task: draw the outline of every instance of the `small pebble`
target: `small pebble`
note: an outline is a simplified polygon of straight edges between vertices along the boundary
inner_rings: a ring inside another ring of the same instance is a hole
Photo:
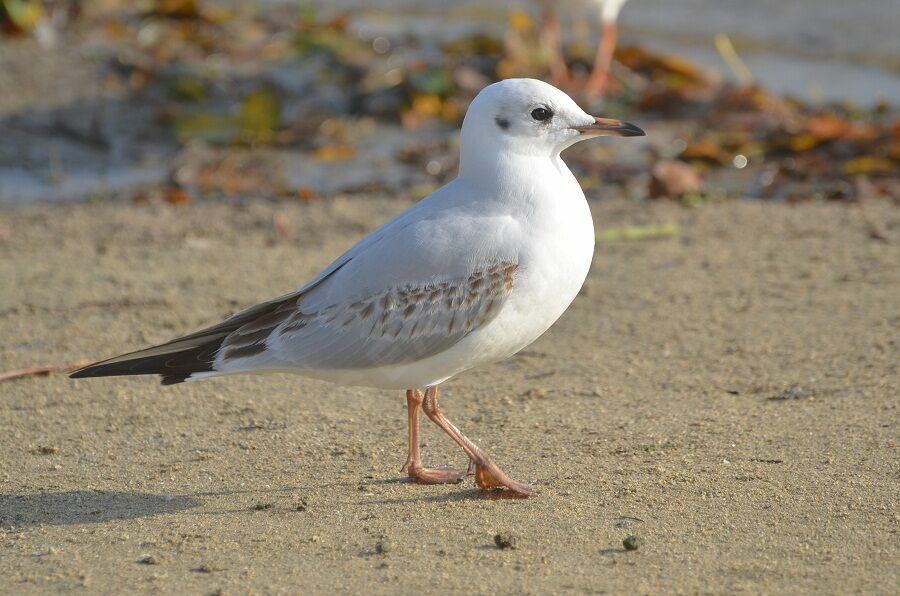
[[[638,537],[633,535],[629,535],[622,541],[624,548],[628,551],[633,551],[638,549],[642,544],[642,540]]]
[[[301,499],[296,505],[295,510],[299,512],[303,512],[307,510],[308,506],[308,504],[306,500],[305,499]]]
[[[254,510],[260,511],[272,509],[273,505],[272,503],[258,503],[254,505]]]
[[[391,542],[386,538],[382,538],[375,544],[375,549],[378,554],[387,554],[393,550],[393,546]]]
[[[46,445],[38,447],[38,452],[43,455],[51,455],[58,454],[60,451],[59,447],[55,446]]]
[[[527,399],[542,399],[546,397],[548,393],[544,389],[538,388],[532,388],[525,392],[524,397]]]
[[[501,550],[508,549],[516,549],[518,545],[518,541],[517,537],[509,533],[500,533],[495,535],[494,540],[496,546]]]
[[[137,563],[147,565],[155,565],[159,564],[158,559],[152,555],[142,555],[137,561]]]

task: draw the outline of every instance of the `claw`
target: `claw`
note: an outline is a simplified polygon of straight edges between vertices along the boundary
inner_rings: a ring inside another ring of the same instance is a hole
[[[490,462],[488,466],[480,465],[476,465],[475,479],[477,485],[481,488],[486,490],[500,488],[504,488],[509,490],[517,496],[526,497],[535,493],[531,486],[511,480]]]
[[[467,475],[463,472],[451,467],[443,467],[434,469],[415,466],[409,468],[409,475],[410,479],[419,484],[454,484],[459,482]]]

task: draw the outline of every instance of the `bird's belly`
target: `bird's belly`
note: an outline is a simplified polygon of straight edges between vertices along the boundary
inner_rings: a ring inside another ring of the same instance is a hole
[[[485,327],[470,334],[450,348],[440,353],[418,361],[382,367],[352,371],[310,371],[309,375],[346,384],[395,389],[423,387],[439,383],[473,367],[507,358],[530,344],[546,331],[565,311],[577,295],[588,272],[593,252],[593,228],[588,219],[585,229],[575,230],[569,242],[550,250],[542,250],[537,258],[526,261],[521,268],[512,293],[497,317]]]

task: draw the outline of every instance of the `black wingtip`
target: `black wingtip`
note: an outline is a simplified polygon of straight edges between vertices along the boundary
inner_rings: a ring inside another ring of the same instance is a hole
[[[111,361],[100,361],[72,372],[69,377],[73,379],[118,376],[145,375],[161,375],[163,386],[183,382],[194,373],[211,371],[213,362],[222,338],[215,338],[214,340],[177,352],[159,354],[141,357],[141,352],[135,352],[133,358],[122,359],[121,355]]]
[[[68,376],[75,379],[136,374],[147,374],[133,371],[128,365],[134,361],[122,363],[106,363],[106,361],[100,361],[84,367],[73,372]]]
[[[259,321],[265,317],[286,317],[296,305],[298,294],[292,293],[268,302],[259,304],[234,315],[219,324],[157,346],[133,352],[95,363],[72,372],[69,376],[74,379],[85,378],[130,375],[160,375],[163,386],[185,382],[195,373],[212,372],[217,353],[226,337],[246,324]]]
[[[118,367],[114,368],[100,363],[92,364],[72,372],[68,376],[73,379],[90,378],[127,375],[136,374],[158,374],[154,372],[143,372],[137,373],[124,370]],[[184,382],[190,377],[190,373],[177,373],[173,374],[160,374],[161,381],[161,385],[167,386]]]

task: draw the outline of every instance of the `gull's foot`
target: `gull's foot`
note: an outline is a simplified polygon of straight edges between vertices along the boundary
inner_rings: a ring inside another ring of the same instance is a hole
[[[517,482],[507,477],[498,467],[488,460],[484,464],[476,462],[475,479],[477,484],[480,488],[485,489],[505,488],[520,497],[527,497],[533,495],[535,491],[530,485]]]
[[[461,471],[451,467],[431,468],[426,468],[419,465],[411,464],[407,464],[406,468],[409,478],[413,481],[420,484],[452,484],[459,483],[466,475],[466,471]]]

